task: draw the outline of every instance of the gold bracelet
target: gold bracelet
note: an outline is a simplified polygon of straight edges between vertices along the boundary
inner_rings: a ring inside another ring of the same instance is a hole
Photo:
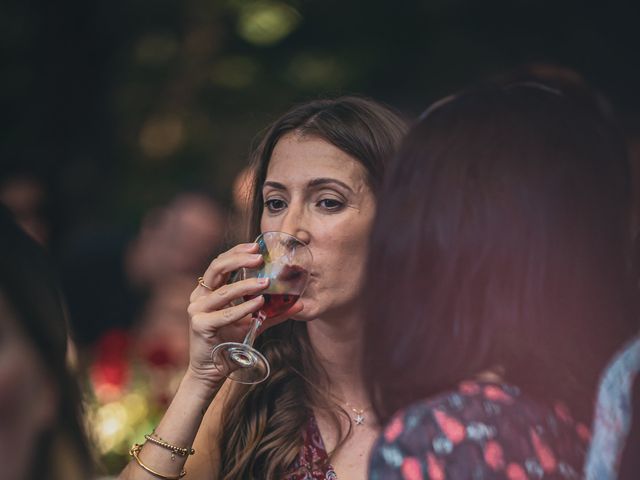
[[[142,445],[138,444],[134,444],[131,448],[129,452],[130,456],[134,458],[139,466],[149,473],[155,476],[164,480],[178,480],[186,475],[186,470],[183,469],[178,475],[172,476],[164,475],[160,473],[155,471],[144,464],[141,460],[138,455],[142,448]]]
[[[155,431],[150,434],[146,434],[144,437],[146,440],[159,446],[169,450],[172,452],[172,458],[176,458],[173,456],[176,454],[185,457],[189,455],[193,455],[196,451],[192,448],[184,448],[178,447],[167,442],[161,438],[155,435]]]

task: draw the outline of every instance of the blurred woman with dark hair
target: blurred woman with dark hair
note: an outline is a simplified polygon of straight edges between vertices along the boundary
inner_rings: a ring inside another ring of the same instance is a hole
[[[630,187],[625,147],[600,117],[555,89],[528,82],[501,87],[485,86],[438,102],[414,125],[384,183],[374,224],[365,285],[365,379],[377,413],[387,425],[371,457],[370,479],[579,478],[584,460],[598,375],[611,355],[632,333],[637,311],[633,278],[630,269]]]
[[[0,208],[0,280],[0,459],[1,477],[5,480],[85,480],[90,478],[92,461],[82,426],[80,411],[79,389],[67,366],[68,334],[64,308],[57,280],[49,261],[42,248],[17,225],[6,210]]]

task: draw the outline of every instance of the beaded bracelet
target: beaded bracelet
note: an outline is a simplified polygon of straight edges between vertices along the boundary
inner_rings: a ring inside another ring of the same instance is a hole
[[[161,438],[156,435],[155,431],[150,434],[146,434],[144,437],[146,440],[168,450],[172,451],[172,460],[174,460],[176,454],[180,456],[185,457],[189,455],[193,455],[196,451],[192,448],[184,448],[173,445],[167,442]]]
[[[138,444],[134,444],[130,450],[129,453],[135,460],[140,467],[149,473],[164,480],[178,480],[182,478],[186,475],[186,470],[183,469],[178,475],[165,475],[158,472],[152,469],[146,465],[142,462],[138,455],[142,448],[142,445]]]

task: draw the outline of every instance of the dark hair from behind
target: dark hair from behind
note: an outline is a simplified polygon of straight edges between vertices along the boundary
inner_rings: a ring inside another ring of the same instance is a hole
[[[550,88],[557,90],[574,101],[580,103],[582,109],[591,110],[593,114],[600,116],[604,121],[617,124],[613,105],[605,95],[597,89],[578,71],[563,65],[541,62],[529,62],[492,76],[489,81],[493,84],[506,86],[518,83],[526,83],[530,82],[542,84]]]
[[[607,122],[567,97],[543,85],[517,84],[506,87],[484,86],[447,99],[428,110],[410,132],[389,170],[380,197],[371,242],[364,290],[365,346],[363,365],[367,387],[381,421],[415,401],[443,393],[486,370],[501,369],[505,379],[541,401],[564,399],[585,420],[590,416],[598,375],[610,355],[632,331],[636,312],[635,293],[629,265],[630,239],[629,225],[630,189],[625,145],[609,128]]]
[[[33,458],[34,478],[57,478],[53,472],[63,470],[86,474],[91,471],[92,461],[82,424],[79,386],[71,374],[67,364],[67,348],[68,336],[66,312],[57,277],[47,253],[17,225],[9,212],[0,206],[0,264],[0,290],[17,316],[20,328],[35,349],[55,383],[59,405],[56,426],[41,439]],[[58,458],[62,450],[69,458]]]

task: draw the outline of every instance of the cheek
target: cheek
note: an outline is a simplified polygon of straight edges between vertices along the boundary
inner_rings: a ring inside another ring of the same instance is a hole
[[[271,217],[267,216],[263,216],[260,222],[260,229],[258,233],[262,233],[272,231],[285,231],[286,229],[283,224],[283,216],[273,216]]]
[[[260,232],[273,231],[272,224],[273,222],[268,218],[263,215],[260,222]]]
[[[342,230],[348,232],[351,228],[350,235],[334,235],[330,238],[326,238],[323,243],[326,249],[323,261],[326,268],[323,268],[325,274],[332,278],[335,281],[346,286],[351,285],[357,285],[360,279],[363,270],[367,255],[368,235],[369,230],[365,228],[359,228],[354,231],[353,226],[344,225]]]
[[[371,228],[371,223],[368,218],[358,218],[357,222],[346,223],[338,228],[335,228],[334,231],[339,232],[334,238],[333,242],[335,246],[335,251],[340,256],[348,259],[354,263],[363,263],[366,257],[369,240],[369,236]]]

